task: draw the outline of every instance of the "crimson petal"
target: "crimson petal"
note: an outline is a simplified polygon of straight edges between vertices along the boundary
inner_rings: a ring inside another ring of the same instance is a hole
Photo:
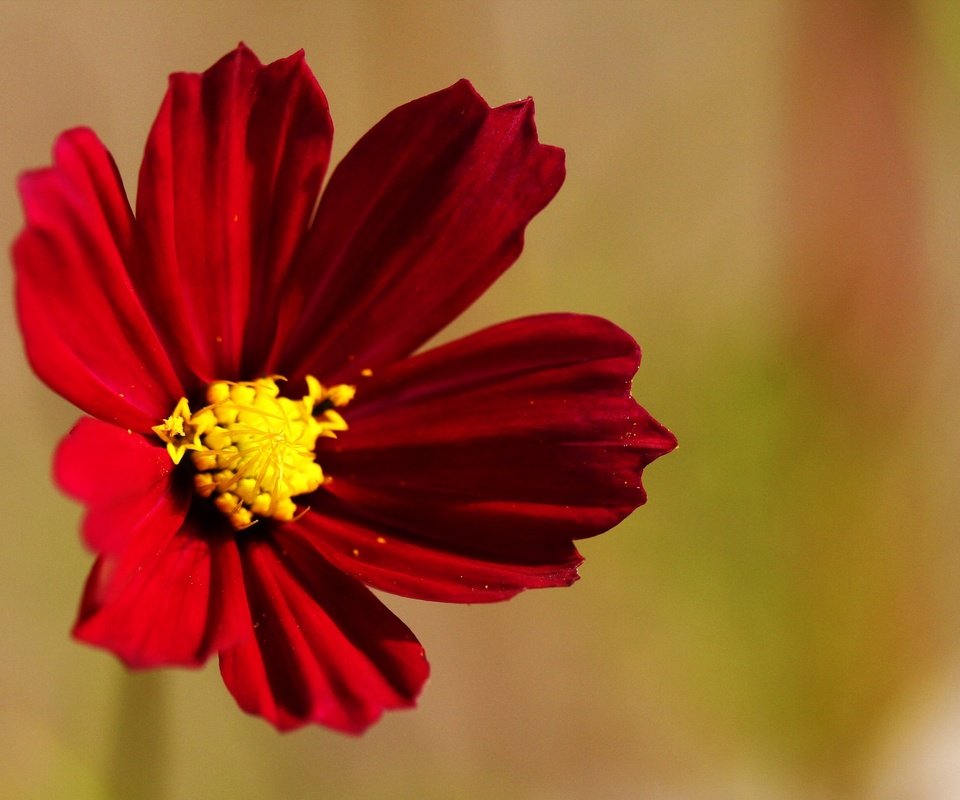
[[[231,646],[250,635],[250,622],[243,596],[243,585],[237,548],[231,532],[218,533],[216,527],[188,518],[181,530],[171,532],[163,525],[144,526],[121,555],[101,555],[88,578],[74,635],[79,640],[111,650],[129,666],[141,668],[169,665],[198,666],[213,653]]]
[[[263,67],[252,51],[241,45],[202,74],[174,74],[148,140],[140,175],[136,214],[143,234],[144,269],[139,278],[149,290],[152,311],[173,350],[198,386],[219,379],[238,379],[260,374],[277,325],[278,295],[291,259],[306,229],[329,158],[332,130],[326,99],[300,53]]]
[[[383,710],[412,706],[429,672],[423,650],[411,632],[364,587],[336,570],[299,541],[280,533],[274,542],[251,537],[241,543],[243,569],[256,637],[220,654],[220,666],[225,683],[245,712],[262,715],[282,731],[314,722],[357,734],[378,719]]]
[[[609,530],[646,499],[640,478],[646,464],[676,446],[675,439],[630,397],[631,380],[639,362],[639,350],[632,338],[608,321],[586,316],[557,314],[526,318],[499,325],[392,366],[363,383],[347,415],[350,430],[319,445],[318,459],[331,479],[310,501],[312,512],[300,524],[301,531],[337,566],[380,589],[418,597],[474,602],[499,599],[526,588],[570,583],[579,559],[570,541]]]
[[[130,273],[134,266],[134,221],[114,160],[92,131],[77,128],[61,135],[54,146],[54,166],[24,174],[19,183],[27,224],[12,249],[17,275],[17,306],[27,354],[35,371],[50,387],[88,413],[126,428],[145,432],[170,410],[183,391],[131,282]]]
[[[309,372],[330,381],[352,380],[362,368],[375,368],[413,352],[471,304],[520,255],[525,225],[554,196],[564,178],[563,150],[538,143],[531,99],[491,109],[465,79],[449,88],[399,107],[370,130],[337,166],[325,191],[286,297],[289,305],[303,301],[305,306],[288,305],[286,317],[299,319],[274,369],[296,380]]]
[[[119,553],[145,529],[162,530],[172,534],[182,525],[189,503],[189,496],[173,486],[173,463],[164,448],[136,433],[85,417],[79,421],[58,446],[54,462],[54,477],[63,490],[88,506],[83,525],[84,539],[89,547],[98,552]]]
[[[494,602],[508,599],[524,589],[568,586],[578,579],[577,568],[583,559],[570,541],[562,539],[518,542],[499,553],[484,552],[467,544],[440,543],[418,535],[417,530],[428,523],[439,527],[444,516],[449,531],[455,531],[466,515],[476,509],[459,508],[451,514],[449,508],[421,509],[420,517],[402,529],[372,515],[361,518],[354,507],[326,498],[318,498],[317,505],[291,526],[293,531],[340,570],[375,588],[395,594],[425,600],[464,603]],[[381,509],[386,505],[383,497],[371,496]],[[351,501],[361,501],[362,494],[350,492]]]

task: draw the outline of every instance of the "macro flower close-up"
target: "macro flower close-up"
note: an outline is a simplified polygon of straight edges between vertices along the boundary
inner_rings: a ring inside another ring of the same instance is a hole
[[[395,109],[358,141],[322,186],[330,157],[332,126],[325,97],[300,53],[264,66],[243,44],[202,74],[175,73],[147,141],[132,208],[111,154],[90,129],[71,129],[56,140],[53,166],[25,173],[19,181],[26,223],[14,246],[17,308],[29,362],[45,383],[86,413],[58,447],[53,471],[60,488],[84,504],[83,539],[97,557],[83,593],[74,636],[111,651],[130,667],[195,666],[218,654],[222,679],[241,707],[284,730],[315,722],[349,732],[361,732],[388,709],[413,706],[429,671],[421,644],[370,589],[420,599],[470,604],[504,600],[525,589],[570,585],[582,560],[573,542],[609,530],[645,501],[640,473],[677,441],[630,396],[640,351],[631,336],[602,318],[563,312],[519,318],[436,347],[423,347],[482,294],[519,257],[526,225],[552,198],[564,180],[564,151],[538,142],[531,99],[491,108],[466,80]]]

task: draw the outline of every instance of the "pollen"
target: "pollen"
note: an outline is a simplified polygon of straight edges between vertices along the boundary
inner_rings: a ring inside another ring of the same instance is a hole
[[[201,497],[210,498],[214,506],[227,516],[234,529],[244,529],[263,517],[289,522],[300,512],[293,498],[315,492],[325,480],[322,469],[315,459],[316,441],[321,437],[334,437],[348,426],[336,408],[349,404],[355,393],[354,387],[346,385],[326,387],[312,376],[306,377],[307,393],[298,399],[281,396],[277,381],[283,380],[279,375],[248,382],[216,382],[209,385],[206,394],[206,406],[191,415],[186,398],[180,400],[171,416],[152,429],[164,441],[174,463],[179,463],[186,451],[191,451],[195,490]]]
[[[202,448],[200,437],[203,432],[193,421],[188,402],[186,398],[181,398],[170,416],[163,420],[162,424],[151,428],[165,444],[173,464],[179,464],[187,450],[198,450]]]

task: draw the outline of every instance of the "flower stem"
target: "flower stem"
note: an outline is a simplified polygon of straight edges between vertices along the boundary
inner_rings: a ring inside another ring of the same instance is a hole
[[[135,797],[144,800],[162,800],[166,793],[169,778],[165,773],[169,743],[165,734],[167,726],[166,694],[164,677],[159,671],[135,672],[124,670],[121,675],[117,700],[118,706],[107,780],[111,796],[118,800]]]

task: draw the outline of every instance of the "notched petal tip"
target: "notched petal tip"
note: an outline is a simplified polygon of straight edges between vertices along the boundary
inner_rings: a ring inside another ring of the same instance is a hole
[[[660,423],[652,419],[653,424],[655,425],[660,436],[660,443],[654,452],[655,453],[650,460],[651,462],[661,456],[666,455],[679,448],[679,442],[675,434]]]
[[[113,157],[92,130],[81,127],[66,131],[55,140],[51,166],[24,172],[18,180],[26,224],[13,245],[12,254],[16,278],[16,306],[28,359],[41,380],[87,413],[140,431],[149,426],[164,399],[179,382],[144,310],[130,271],[133,260],[134,219]]]
[[[501,105],[490,110],[490,114],[497,116],[501,116],[510,121],[504,127],[504,135],[514,135],[518,140],[529,142],[532,152],[536,154],[534,161],[535,173],[530,180],[538,180],[548,194],[547,201],[553,197],[563,184],[566,174],[564,149],[558,146],[546,144],[540,141],[538,129],[535,118],[535,104],[532,96],[524,99]]]
[[[537,142],[543,154],[549,153],[553,159],[559,160],[562,167],[565,157],[565,151],[561,147],[540,142],[536,119],[536,108],[533,96],[528,96],[496,107],[490,110],[497,112],[519,115],[521,129],[524,133]]]
[[[41,202],[43,193],[55,193],[62,190],[68,181],[68,175],[76,164],[89,161],[91,153],[96,152],[108,162],[112,169],[118,184],[122,185],[118,171],[111,155],[103,146],[95,133],[88,127],[74,127],[63,132],[55,139],[51,149],[51,165],[22,170],[17,177],[17,186],[26,221],[34,225],[38,224],[44,215],[49,215],[49,209]],[[18,239],[29,231],[25,228]]]
[[[229,52],[219,59],[210,67],[202,72],[205,74],[214,72],[223,65],[237,59],[251,62],[257,66],[262,66],[262,63],[254,51],[241,40],[235,49]]]
[[[246,608],[236,546],[229,535],[202,528],[188,519],[182,527],[167,519],[157,519],[139,531],[135,540],[119,554],[99,557],[86,584],[73,634],[76,639],[111,651],[129,667],[200,666],[215,653],[236,646],[250,636],[251,623]]]
[[[282,312],[285,277],[311,217],[329,159],[332,130],[327,101],[301,51],[265,65],[242,43],[203,73],[175,73],[147,141],[137,196],[138,239],[147,305],[163,331],[168,350],[176,353],[190,384],[203,384],[220,377],[252,378],[273,371],[262,368],[279,330],[276,317]]]
[[[172,88],[197,81],[214,78],[222,71],[245,67],[249,69],[259,69],[264,66],[257,55],[242,40],[236,47],[217,60],[213,65],[201,71],[180,70],[170,73],[168,77],[168,86]],[[164,104],[170,101],[169,96],[164,99]]]
[[[490,105],[469,79],[461,78],[449,87],[433,94],[437,96],[448,94],[454,96],[460,95],[465,105],[472,105],[483,109],[486,114],[498,114],[519,116],[520,130],[536,142],[543,154],[548,154],[563,167],[565,152],[561,147],[540,142],[535,119],[535,99],[530,96],[496,106]]]
[[[243,546],[244,578],[255,636],[220,654],[220,670],[226,685],[244,711],[262,716],[282,732],[317,723],[349,734],[359,734],[379,719],[384,711],[414,706],[430,670],[422,647],[410,631],[363,586],[332,567],[313,550],[294,538],[284,537],[273,545],[252,540]]]
[[[446,88],[437,91],[426,96],[440,96],[445,94],[454,95],[461,95],[465,102],[480,103],[489,109],[490,107],[470,80],[466,78],[461,78]]]
[[[271,367],[296,379],[310,371],[341,379],[353,369],[350,359],[373,370],[414,352],[475,300],[521,253],[526,225],[555,196],[565,177],[563,150],[539,142],[531,101],[492,108],[465,78],[448,87],[395,108],[356,143],[334,171],[321,198],[312,227],[297,258],[289,295],[296,295],[296,318]],[[377,334],[378,329],[391,331],[389,338]]]

